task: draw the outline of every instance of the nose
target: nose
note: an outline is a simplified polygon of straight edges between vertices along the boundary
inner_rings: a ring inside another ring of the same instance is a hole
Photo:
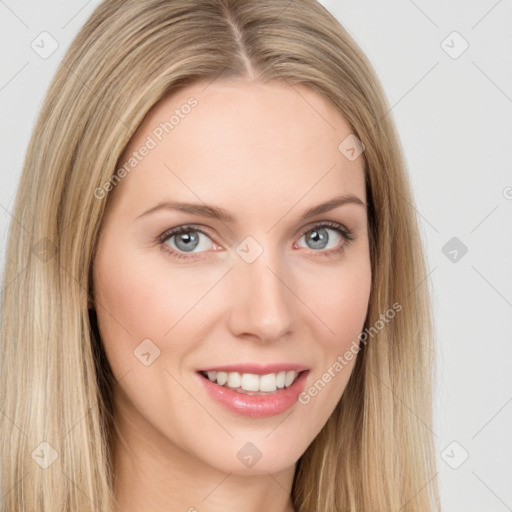
[[[294,297],[291,279],[291,273],[284,262],[280,261],[278,257],[270,255],[270,251],[264,251],[254,262],[248,263],[241,258],[237,260],[235,267],[231,273],[231,310],[229,318],[230,328],[233,335],[237,337],[253,338],[266,343],[279,340],[292,330],[297,299]]]

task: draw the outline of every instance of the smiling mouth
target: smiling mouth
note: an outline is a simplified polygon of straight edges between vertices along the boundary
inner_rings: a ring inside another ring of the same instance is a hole
[[[267,395],[275,393],[287,388],[293,384],[304,371],[299,372],[292,370],[290,371],[283,371],[262,375],[247,373],[215,371],[203,371],[197,372],[203,377],[213,383],[223,387],[228,388],[239,393],[249,395]]]

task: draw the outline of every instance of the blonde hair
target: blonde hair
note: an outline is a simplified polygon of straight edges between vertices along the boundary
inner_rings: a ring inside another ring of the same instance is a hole
[[[298,461],[291,496],[297,512],[382,511],[425,512],[439,509],[433,439],[431,430],[433,365],[432,323],[425,274],[426,266],[402,152],[384,95],[369,61],[343,27],[324,7],[312,0],[177,0],[108,0],[99,5],[71,44],[50,86],[28,147],[10,228],[2,297],[1,360],[2,403],[1,442],[3,512],[51,512],[60,511],[113,510],[111,437],[114,430],[112,394],[113,378],[88,304],[91,294],[91,268],[107,198],[99,201],[93,192],[111,179],[126,146],[150,109],[164,96],[195,82],[227,78],[307,85],[334,103],[365,147],[364,157],[368,203],[372,288],[365,328],[371,329],[396,301],[403,310],[362,345],[345,392],[329,420]]]

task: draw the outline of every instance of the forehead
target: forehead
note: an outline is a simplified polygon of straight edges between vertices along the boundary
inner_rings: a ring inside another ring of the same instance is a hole
[[[303,85],[290,85],[274,82],[263,84],[229,81],[218,81],[211,83],[196,83],[162,99],[148,114],[130,142],[120,162],[121,167],[133,168],[117,187],[114,193],[128,196],[142,207],[149,200],[172,198],[176,200],[226,204],[239,199],[244,207],[273,205],[277,202],[291,206],[306,195],[311,201],[342,193],[358,193],[364,202],[364,165],[362,156],[353,161],[348,160],[339,149],[339,145],[351,132],[350,126],[336,107],[324,96]]]

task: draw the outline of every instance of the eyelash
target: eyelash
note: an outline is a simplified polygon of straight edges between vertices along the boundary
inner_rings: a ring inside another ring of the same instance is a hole
[[[321,257],[332,257],[343,252],[346,248],[354,239],[354,232],[337,223],[329,221],[325,221],[306,228],[302,232],[299,239],[309,232],[324,228],[329,228],[339,233],[345,241],[336,249],[332,249],[328,251],[312,251],[320,253]],[[183,225],[165,232],[157,238],[157,242],[163,251],[172,257],[178,259],[185,259],[192,260],[197,258],[193,256],[188,256],[171,248],[165,242],[169,240],[172,236],[180,234],[189,231],[197,232],[203,234],[209,238],[211,238],[206,232],[192,225]]]

